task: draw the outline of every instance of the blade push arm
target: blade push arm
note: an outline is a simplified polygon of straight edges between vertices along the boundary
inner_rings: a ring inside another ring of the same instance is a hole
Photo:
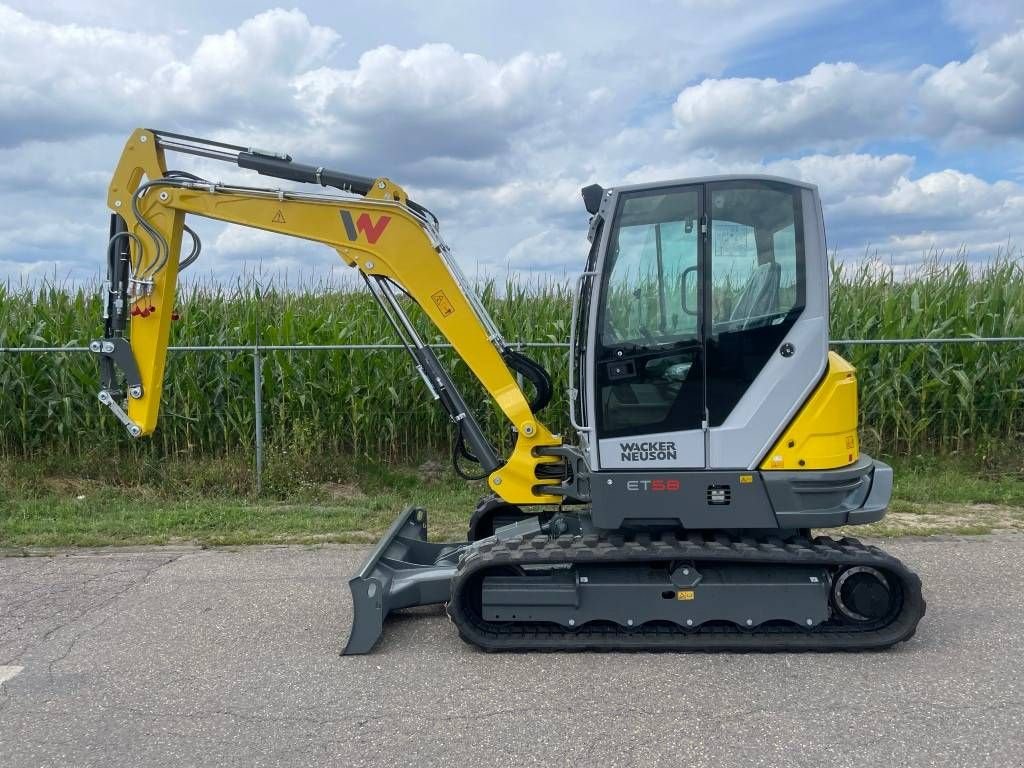
[[[109,189],[108,206],[124,220],[123,233],[111,241],[112,265],[123,251],[131,271],[128,281],[112,273],[108,286],[108,314],[123,306],[130,315],[130,351],[137,370],[137,387],[128,386],[123,420],[133,434],[150,435],[157,423],[186,214],[195,215],[319,242],[333,248],[347,264],[358,269],[399,333],[436,398],[442,401],[489,475],[490,488],[512,504],[556,502],[559,498],[542,491],[559,481],[538,479],[538,466],[558,460],[537,454],[536,449],[562,444],[537,418],[503,357],[506,347],[496,328],[452,260],[427,211],[409,200],[403,189],[385,178],[375,180],[291,163],[289,157],[140,128],[129,137]],[[466,363],[518,433],[514,450],[505,463],[493,455],[470,412],[427,345],[422,342],[396,299],[395,286],[413,299]],[[189,174],[167,172],[165,150],[182,151],[231,161],[266,175],[318,183],[365,195],[361,198],[318,195],[207,182]],[[115,406],[119,393],[106,375],[101,400]],[[108,320],[108,338],[97,343],[124,348],[123,334],[111,333]],[[116,361],[100,352],[106,365]]]

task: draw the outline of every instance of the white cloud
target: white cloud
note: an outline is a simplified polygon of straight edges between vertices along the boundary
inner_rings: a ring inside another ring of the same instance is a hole
[[[195,13],[164,7],[164,22],[115,30],[124,14],[95,8],[87,12],[61,0],[60,9],[0,6],[0,254],[0,274],[34,274],[56,265],[89,280],[98,274],[106,232],[104,189],[125,137],[136,125],[152,125],[291,153],[297,160],[371,175],[388,174],[442,217],[443,231],[469,273],[499,275],[508,269],[557,274],[578,269],[584,260],[586,223],[578,188],[590,182],[613,184],[721,173],[763,172],[817,182],[825,203],[831,242],[854,254],[869,243],[903,253],[921,243],[1000,243],[1007,234],[1024,237],[1021,187],[955,170],[964,153],[947,160],[953,147],[1020,148],[1024,107],[1021,102],[1022,35],[982,35],[975,55],[938,67],[883,71],[873,63],[821,63],[790,79],[722,77],[721,70],[738,62],[749,71],[765,40],[821,12],[823,4],[686,1],[646,4],[625,18],[615,2],[545,8],[542,26],[530,6],[402,5],[401,22],[382,26],[371,13],[310,2],[304,11],[273,9],[243,20],[225,4],[200,14],[200,0],[187,0]],[[291,274],[344,269],[328,248],[210,222],[197,224],[208,246],[192,273],[228,278],[247,264]],[[219,179],[280,185],[212,161],[173,157],[172,164]],[[1007,151],[1008,167],[1020,166],[1021,154]],[[916,145],[927,147],[921,162],[911,155]]]
[[[986,44],[1024,25],[1024,8],[1018,0],[945,0],[944,4],[947,18],[955,24],[969,32],[981,43]]]
[[[953,169],[917,175],[913,174],[914,158],[903,154],[878,156],[867,154],[824,155],[819,154],[793,159],[758,161],[711,157],[691,158],[673,165],[650,165],[642,167],[625,179],[630,182],[736,173],[761,173],[799,179],[817,184],[822,198],[830,247],[837,247],[843,257],[860,257],[867,245],[883,253],[917,259],[931,247],[953,252],[966,243],[972,257],[982,258],[992,255],[1010,239],[1019,242],[1024,239],[1024,185],[1009,181],[988,182],[976,176]]]
[[[528,236],[513,245],[506,253],[505,263],[514,270],[533,271],[568,274],[579,271],[586,257],[588,244],[584,236],[585,232],[575,232],[558,229],[548,229]]]
[[[876,139],[931,138],[947,141],[982,141],[992,135],[1024,139],[1024,28],[999,38],[964,61],[952,61],[940,68],[922,66],[913,71],[893,72],[869,70],[852,63],[819,63],[806,74],[784,81],[768,78],[707,79],[680,92],[673,106],[673,134],[684,148],[763,155],[773,152],[815,149],[838,150],[857,149]]]
[[[475,54],[459,52],[448,44],[429,44],[409,51],[385,46],[363,53],[355,69],[318,68],[297,78],[294,85],[310,119],[326,133],[339,130],[348,144],[374,151],[385,147],[402,162],[428,157],[480,158],[502,153],[515,133],[543,119],[559,108],[557,85],[565,63],[558,54],[520,54],[502,63]]]
[[[946,169],[912,180],[901,176],[891,188],[882,194],[851,195],[847,202],[836,205],[837,211],[865,215],[912,216],[916,219],[929,219],[941,221],[957,217],[964,219],[977,215],[999,220],[1007,210],[1012,210],[1024,192],[1021,186],[1007,181],[988,183],[973,175],[950,169]]]
[[[313,143],[336,155],[367,154],[371,159],[390,158],[392,167],[426,157],[485,158],[504,150],[516,133],[560,109],[558,85],[564,63],[558,54],[521,53],[505,61],[495,61],[442,44],[429,44],[407,51],[388,45],[364,52],[352,70],[329,66],[341,38],[335,30],[312,24],[302,11],[274,9],[260,14],[223,33],[204,36],[188,56],[177,58],[168,37],[40,21],[0,4],[0,66],[5,72],[0,87],[0,144],[16,145],[27,139],[72,138],[100,130],[122,129],[131,124],[186,126],[190,129],[239,130],[271,136],[301,136],[300,143]]]
[[[98,130],[122,129],[126,121],[145,124],[163,120],[198,120],[207,125],[261,117],[274,119],[277,111],[293,111],[291,78],[323,62],[339,37],[332,29],[313,26],[300,11],[269,10],[222,34],[205,36],[188,58],[179,61],[168,36],[41,21],[0,4],[0,67],[5,72],[0,85],[0,144],[16,144],[26,139],[56,139],[81,136]]]
[[[552,212],[564,213],[568,212],[577,213],[581,208],[580,198],[581,180],[577,178],[558,178],[546,179],[526,178],[513,180],[490,190],[486,193],[493,206],[508,210],[517,210],[526,205],[534,205],[540,209]]]
[[[826,155],[817,154],[791,160],[782,160],[766,163],[765,170],[769,173],[784,176],[789,176],[818,184],[825,204],[852,196],[867,194],[881,194],[891,189],[894,184],[909,173],[914,163],[912,156],[901,154],[892,154],[881,156],[861,154]]]
[[[63,261],[80,265],[78,275],[91,280],[99,271],[106,220],[105,189],[125,135],[136,125],[156,125],[291,152],[299,159],[336,165],[356,172],[388,174],[415,188],[419,182],[433,188],[443,200],[449,190],[490,187],[519,172],[511,156],[524,148],[524,134],[541,132],[543,121],[560,115],[565,62],[558,53],[519,53],[503,59],[462,52],[447,44],[427,44],[405,50],[386,44],[363,52],[349,69],[332,63],[341,40],[335,29],[314,25],[302,11],[267,10],[223,32],[204,36],[181,54],[181,39],[49,21],[0,5],[0,181],[5,185],[0,250],[21,265]],[[295,241],[199,223],[206,245],[202,265],[215,274],[227,274],[250,258],[274,265],[323,270],[337,258],[322,247],[314,259]],[[253,181],[251,175],[213,162],[171,156],[171,161],[220,180]]]
[[[101,134],[56,142],[29,140],[15,146],[0,146],[0,188],[22,194],[38,193],[41,198],[35,206],[45,205],[61,198],[83,198],[95,203],[97,212],[105,210],[105,198],[111,170],[123,143],[123,136],[112,137]],[[86,158],[94,160],[107,159],[111,167],[103,169],[94,162],[82,162]]]
[[[131,100],[145,93],[145,75],[173,57],[168,38],[72,24],[60,25],[38,20],[0,4],[0,69],[4,73],[0,82],[0,144],[9,145],[28,139],[54,139],[90,131],[122,120]]]
[[[869,194],[884,194],[909,173],[915,160],[906,154],[892,154],[881,156],[859,153],[837,155],[815,154],[797,158],[770,161],[713,157],[690,157],[679,163],[668,165],[657,164],[644,166],[632,172],[624,179],[628,183],[640,183],[656,179],[672,179],[727,174],[759,173],[792,178],[817,184],[825,204],[841,201],[853,196]]]
[[[61,282],[68,280],[96,283],[104,265],[103,248],[107,238],[107,218],[93,220],[71,217],[56,217],[46,203],[22,194],[3,198],[5,208],[0,209],[0,281],[43,278]]]
[[[901,177],[885,192],[850,196],[826,208],[826,219],[839,225],[831,228],[844,256],[858,256],[867,243],[880,252],[905,260],[919,259],[923,253],[934,249],[952,253],[963,247],[974,258],[988,258],[1005,249],[1008,241],[1020,243],[1024,236],[1024,186],[1008,181],[987,182],[973,175],[950,169],[946,169],[916,178]]]
[[[921,85],[919,97],[925,116],[933,131],[939,127],[946,132],[977,138],[986,135],[1003,135],[1024,138],[1024,29],[1001,38],[963,62],[952,62],[931,73]]]
[[[219,34],[205,35],[187,61],[167,61],[152,73],[148,94],[149,110],[154,114],[167,114],[172,109],[184,109],[192,115],[209,117],[211,111],[222,113],[220,120],[258,115],[276,122],[275,111],[295,109],[296,78],[325,63],[340,40],[340,35],[330,28],[312,25],[304,13],[298,10],[272,9],[245,21],[238,27]]]
[[[796,147],[815,148],[845,148],[857,146],[868,136],[890,133],[899,128],[909,85],[905,77],[885,73],[869,72],[852,63],[818,64],[808,74],[786,81],[750,78],[709,79],[681,91],[673,107],[677,135],[685,147],[712,147],[727,150],[734,148],[755,146],[762,152]]]
[[[204,244],[200,258],[183,276],[185,283],[233,282],[240,274],[256,280],[265,286],[271,283],[299,288],[327,281],[332,287],[361,286],[356,271],[348,267],[334,250],[323,244],[300,240],[267,231],[200,220],[191,224],[197,227]]]

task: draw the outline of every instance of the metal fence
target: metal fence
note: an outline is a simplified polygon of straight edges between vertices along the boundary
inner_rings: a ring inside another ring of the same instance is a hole
[[[276,352],[349,351],[405,350],[403,344],[379,344],[285,345],[273,345],[171,346],[168,351],[176,353],[239,353],[252,355],[254,380],[253,401],[255,420],[255,491],[260,492],[264,461],[263,404],[263,382],[262,363],[264,354]],[[830,341],[830,346],[873,345],[911,346],[916,345],[926,346],[972,344],[1015,344],[1024,345],[1024,336],[1003,337],[908,338],[904,339],[843,339]],[[0,354],[87,353],[91,350],[86,346],[40,346],[36,347],[0,347]],[[568,342],[508,342],[514,349],[542,348],[568,348]],[[450,348],[451,344],[435,344],[439,348]]]

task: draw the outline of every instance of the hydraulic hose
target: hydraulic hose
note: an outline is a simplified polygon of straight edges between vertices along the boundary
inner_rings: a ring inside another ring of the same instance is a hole
[[[530,409],[536,413],[540,411],[550,403],[553,393],[552,381],[550,375],[545,368],[535,361],[523,354],[510,349],[505,349],[501,354],[510,369],[524,376],[534,386],[535,392],[530,401]]]

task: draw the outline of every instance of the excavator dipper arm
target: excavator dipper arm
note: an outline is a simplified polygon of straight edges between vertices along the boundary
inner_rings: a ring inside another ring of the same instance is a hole
[[[562,441],[540,422],[510,368],[522,359],[511,351],[454,261],[439,234],[436,220],[426,209],[409,200],[403,188],[385,178],[374,179],[292,162],[289,156],[175,134],[139,128],[128,139],[109,188],[108,205],[114,214],[108,253],[109,277],[106,286],[105,336],[90,345],[100,357],[103,387],[98,398],[119,416],[134,437],[152,434],[158,419],[178,274],[198,253],[198,240],[184,222],[190,214],[326,244],[360,273],[407,348],[432,395],[442,403],[457,426],[469,452],[480,461],[492,490],[510,504],[558,503],[558,480],[540,466],[560,461],[542,449],[557,449]],[[397,291],[410,297],[443,335],[488,392],[517,433],[514,449],[506,461],[498,456],[429,345],[424,342],[401,306]],[[165,155],[171,151],[226,161],[267,176],[335,188],[348,194],[318,194],[210,182],[188,173],[168,170]],[[180,256],[185,232],[193,236],[193,251],[184,260]]]

